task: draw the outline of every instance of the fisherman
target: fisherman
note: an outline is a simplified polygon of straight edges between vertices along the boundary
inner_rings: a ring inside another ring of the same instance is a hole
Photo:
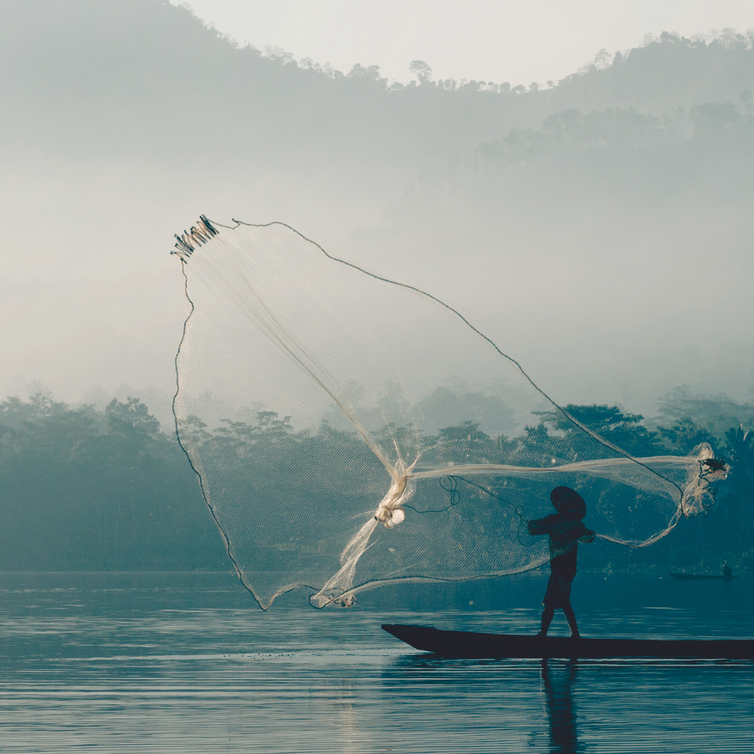
[[[732,570],[726,561],[723,566],[722,571],[723,578],[727,580],[732,578]]]
[[[571,585],[577,570],[577,551],[579,542],[588,543],[594,540],[595,532],[586,528],[582,520],[586,514],[586,505],[579,493],[569,487],[559,486],[550,491],[550,499],[557,512],[540,519],[528,521],[528,530],[531,535],[549,534],[550,560],[551,573],[543,601],[544,606],[541,621],[541,629],[537,637],[545,637],[556,609],[562,609],[571,630],[572,639],[580,637],[575,615],[570,600]]]

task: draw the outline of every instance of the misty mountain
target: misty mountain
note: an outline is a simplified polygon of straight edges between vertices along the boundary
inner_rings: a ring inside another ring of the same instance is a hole
[[[0,90],[6,104],[3,133],[17,148],[31,143],[78,159],[122,155],[198,165],[217,160],[244,159],[259,165],[286,165],[336,160],[340,165],[387,160],[411,168],[431,164],[505,135],[513,128],[536,127],[551,113],[573,108],[584,111],[631,107],[657,116],[710,102],[736,102],[742,91],[754,89],[754,54],[749,37],[724,34],[708,41],[683,39],[669,34],[612,59],[603,51],[590,66],[547,88],[512,86],[508,83],[433,81],[429,64],[414,66],[419,80],[408,85],[387,82],[368,61],[345,73],[298,61],[285,54],[266,55],[251,47],[238,47],[182,8],[161,0],[28,0],[12,3],[0,31]]]
[[[203,213],[216,220],[285,221],[337,254],[397,279],[413,282],[459,308],[564,401],[616,401],[650,414],[658,397],[685,383],[698,392],[749,400],[754,349],[750,335],[751,221],[754,69],[751,36],[729,34],[691,40],[667,34],[616,56],[603,52],[581,70],[547,87],[432,79],[431,62],[414,61],[415,83],[389,83],[367,59],[347,73],[237,45],[167,0],[26,0],[8,4],[0,32],[2,199],[7,218],[0,308],[15,323],[5,342],[2,391],[15,393],[33,378],[72,401],[100,384],[108,396],[123,383],[169,395],[173,389],[172,358],[186,311],[176,268],[169,256],[174,236]],[[169,407],[153,407],[162,419]]]

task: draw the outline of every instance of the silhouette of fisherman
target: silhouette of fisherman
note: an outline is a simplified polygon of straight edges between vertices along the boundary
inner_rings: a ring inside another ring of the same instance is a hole
[[[544,606],[541,621],[541,630],[537,636],[542,637],[546,635],[556,609],[562,609],[571,630],[571,636],[576,639],[580,636],[575,615],[570,601],[571,585],[577,571],[577,551],[579,542],[589,543],[595,539],[595,533],[591,530],[587,529],[582,520],[586,514],[586,505],[579,493],[568,487],[560,486],[553,489],[550,494],[551,502],[558,512],[542,518],[528,521],[528,530],[531,535],[549,534],[550,560],[551,573],[543,601]]]

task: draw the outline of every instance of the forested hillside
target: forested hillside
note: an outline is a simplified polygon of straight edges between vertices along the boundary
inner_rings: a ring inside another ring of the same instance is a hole
[[[0,564],[1,570],[162,570],[223,569],[227,567],[221,541],[203,503],[196,480],[175,438],[161,433],[158,422],[138,400],[114,401],[102,412],[87,406],[70,407],[41,393],[26,401],[10,398],[0,405],[0,469],[3,519]]]
[[[750,106],[754,82],[754,53],[750,38],[739,34],[692,40],[665,34],[641,47],[613,57],[602,51],[593,64],[559,82],[529,87],[502,82],[433,81],[430,64],[416,65],[417,81],[407,85],[388,82],[368,62],[347,72],[333,71],[280,53],[268,55],[251,48],[239,48],[181,8],[162,0],[69,0],[27,0],[8,17],[0,33],[0,86],[6,106],[4,130],[20,142],[34,141],[63,153],[139,155],[178,162],[239,159],[291,167],[298,161],[386,161],[405,169],[431,165],[474,149],[479,143],[504,138],[512,129],[537,128],[549,114],[574,109],[584,112],[631,108],[646,115],[664,116],[710,103]],[[33,88],[19,70],[34,76]]]
[[[29,275],[26,260],[36,259],[41,275],[109,278],[165,263],[169,239],[203,213],[217,220],[285,221],[336,253],[393,277],[413,281],[459,307],[539,374],[561,382],[565,400],[607,402],[624,399],[620,386],[623,374],[633,383],[639,408],[648,414],[659,396],[682,383],[706,393],[732,392],[739,401],[749,398],[745,373],[751,363],[748,238],[752,235],[754,54],[751,37],[731,34],[689,40],[665,34],[634,50],[597,55],[594,63],[553,85],[433,80],[430,63],[413,65],[417,80],[405,86],[384,80],[368,60],[346,73],[236,45],[167,0],[32,0],[16,4],[0,30],[0,89],[5,107],[0,142],[9,215],[7,248],[26,251],[9,257],[7,269]],[[76,378],[67,365],[49,372],[66,375],[67,396],[98,383],[170,385],[175,324],[169,321],[156,286],[140,286],[151,298],[125,316],[88,317],[93,333],[83,343],[50,327],[11,332],[9,357],[29,361],[30,376],[57,387],[23,345],[32,334],[62,361],[71,352],[83,364],[86,342],[104,342],[114,331],[131,347]],[[571,288],[574,304],[555,329],[543,322],[531,281],[547,299],[556,276]],[[579,331],[592,378],[551,368],[574,344],[573,333]],[[1,300],[32,322],[34,295],[0,282]],[[621,259],[629,279],[618,296],[612,293],[605,259]],[[68,309],[66,286],[44,291],[50,308]],[[651,384],[636,371],[636,361],[660,361]],[[515,315],[517,326],[498,339],[497,324]],[[127,288],[135,301],[138,281],[124,280],[114,295]],[[99,294],[92,284],[77,298],[89,301]],[[135,344],[147,327],[152,335],[147,347]],[[710,298],[725,327],[709,314]]]
[[[0,404],[0,483],[4,524],[0,533],[0,570],[221,570],[229,567],[221,538],[204,506],[196,478],[174,436],[163,433],[145,405],[135,399],[111,402],[103,412],[88,406],[71,407],[40,393],[25,401],[10,399]],[[665,454],[690,454],[699,443],[707,442],[734,467],[727,481],[719,484],[718,501],[707,516],[683,521],[667,539],[647,550],[635,551],[609,545],[585,550],[584,567],[607,568],[706,567],[716,571],[725,559],[736,568],[754,566],[754,548],[747,534],[748,510],[754,498],[754,434],[732,425],[720,434],[721,425],[707,418],[722,416],[731,408],[751,418],[754,406],[722,406],[714,401],[686,396],[686,402],[668,400],[664,425],[648,424],[642,417],[608,406],[566,406],[567,410],[582,423],[637,457]],[[216,428],[206,427],[204,442],[226,447],[228,483],[251,473],[249,467],[235,468],[231,458],[254,457],[265,484],[285,491],[293,470],[274,461],[279,443],[297,443],[311,459],[311,467],[297,472],[312,488],[312,505],[336,504],[341,495],[363,495],[365,511],[375,504],[368,493],[369,485],[387,486],[389,479],[375,458],[373,479],[355,479],[346,466],[327,477],[332,488],[318,486],[319,470],[338,462],[344,442],[372,455],[356,434],[335,430],[324,421],[316,433],[295,432],[289,420],[260,411],[250,422],[226,421]],[[570,431],[557,412],[545,412],[538,426],[528,426],[520,436],[490,436],[471,420],[440,429],[436,436],[421,438],[425,451],[446,463],[531,463],[538,453],[543,467],[550,464],[549,446],[555,435]],[[276,554],[291,548],[289,542],[268,542],[259,556],[260,568],[275,568]],[[630,530],[631,504],[616,486],[615,517],[626,517],[624,528]],[[473,517],[475,488],[464,488],[458,504],[459,515]],[[695,400],[699,423],[684,413]],[[280,515],[296,517],[296,510],[279,511]]]

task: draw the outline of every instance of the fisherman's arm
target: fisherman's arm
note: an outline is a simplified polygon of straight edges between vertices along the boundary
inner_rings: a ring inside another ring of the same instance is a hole
[[[536,519],[527,521],[527,527],[530,535],[539,535],[552,533],[556,528],[558,521],[557,515],[551,515],[540,519]]]

